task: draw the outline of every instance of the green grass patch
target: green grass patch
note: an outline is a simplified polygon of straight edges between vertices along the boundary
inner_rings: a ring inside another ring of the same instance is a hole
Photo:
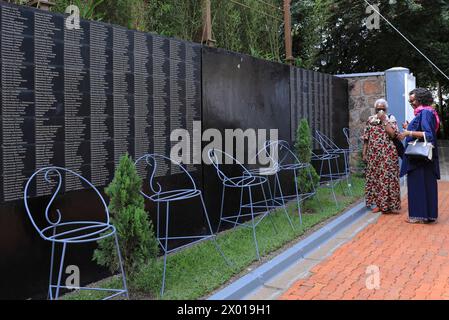
[[[167,259],[167,267],[165,293],[162,299],[171,300],[178,299],[199,299],[208,295],[235,277],[246,273],[251,265],[257,261],[251,228],[238,227],[220,233],[217,237],[218,242],[227,258],[233,262],[233,266],[228,266],[216,249],[212,241],[206,241],[169,255]],[[260,252],[263,261],[268,259],[269,255],[301,237],[320,223],[346,210],[348,206],[361,199],[364,193],[364,179],[353,175],[352,182],[352,195],[348,194],[347,185],[343,182],[335,187],[336,194],[339,201],[339,209],[335,204],[331,193],[331,189],[322,187],[318,191],[318,196],[302,205],[302,216],[303,224],[300,226],[296,204],[291,203],[288,208],[288,212],[294,224],[294,231],[290,226],[283,210],[278,210],[272,213],[272,221],[267,217],[261,221],[256,229]],[[154,265],[144,266],[136,278],[129,283],[131,299],[161,299],[159,295],[161,286],[163,266],[163,259],[159,258]],[[65,295],[63,299],[78,300],[100,299],[105,296],[102,292],[80,291]],[[114,276],[95,284],[104,288],[121,287],[120,277]],[[273,226],[273,222],[276,227],[276,232]]]

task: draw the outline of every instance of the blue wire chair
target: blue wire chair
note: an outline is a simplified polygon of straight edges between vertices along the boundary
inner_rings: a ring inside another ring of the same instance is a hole
[[[320,169],[319,173],[320,179],[320,183],[319,183],[321,187],[330,188],[333,196],[333,198],[337,208],[340,208],[336,197],[335,190],[335,184],[338,183],[339,175],[335,176],[332,169],[332,161],[338,161],[339,155],[337,154],[331,154],[327,152],[322,150],[322,154],[318,154],[312,151],[311,161],[320,162]],[[324,165],[327,164],[327,173],[323,173]],[[312,137],[312,140],[319,143],[315,137]],[[338,167],[338,162],[337,165]]]
[[[182,165],[165,156],[156,154],[145,154],[135,161],[136,168],[141,161],[152,169],[149,172],[149,184],[151,195],[141,191],[142,196],[157,204],[157,239],[164,252],[164,261],[162,285],[161,292],[161,296],[163,296],[165,287],[166,271],[167,255],[171,253],[182,249],[204,240],[213,239],[216,248],[227,264],[231,265],[218,244],[216,240],[216,235],[213,233],[201,190],[198,189],[193,178]],[[194,198],[199,197],[201,201],[203,212],[207,222],[209,234],[205,235],[173,236],[169,236],[169,227],[170,205],[172,203]],[[161,161],[166,162],[179,168],[181,173],[184,173],[190,185],[189,188],[167,190],[163,190],[159,182],[155,181],[155,176],[158,169],[158,163],[162,165]],[[160,208],[161,204],[165,204],[166,208],[165,223],[165,232],[164,236],[160,236]],[[169,249],[169,240],[182,241],[195,240],[183,245]]]
[[[345,136],[346,140],[348,144],[348,149],[349,149],[351,153],[356,152],[358,152],[362,150],[362,143],[360,139],[361,134],[360,130],[350,130],[350,129],[346,127],[342,129]]]
[[[264,146],[253,158],[251,162],[256,162],[263,153],[269,161],[269,167],[259,167],[247,170],[255,176],[261,176],[266,178],[267,180],[268,191],[269,197],[267,197],[264,189],[265,184],[261,185],[264,197],[264,200],[256,201],[253,202],[253,207],[257,209],[262,208],[270,208],[268,209],[282,208],[293,231],[295,228],[289,215],[286,206],[286,201],[284,201],[284,194],[281,185],[279,175],[281,168],[278,161],[279,145],[279,141],[271,141],[269,140],[265,142]],[[242,208],[249,208],[250,204],[242,204],[243,192],[243,188],[241,188],[240,204],[239,215]],[[272,192],[270,177],[273,177],[274,195]],[[279,190],[280,196],[276,199],[276,191]]]
[[[232,224],[251,228],[253,232],[253,237],[255,245],[256,255],[257,259],[260,260],[259,248],[256,233],[256,226],[268,215],[275,230],[277,231],[271,216],[270,213],[270,209],[267,204],[268,203],[263,186],[268,180],[264,177],[252,173],[236,159],[224,151],[216,149],[209,149],[208,154],[209,160],[216,170],[216,172],[223,185],[221,201],[220,218],[217,232],[218,232],[223,221]],[[240,205],[238,214],[224,215],[224,204],[226,188],[241,189]],[[236,176],[229,176],[225,174],[221,165],[223,157],[229,159],[231,163],[235,163],[241,170],[241,174]],[[254,204],[252,192],[256,187],[260,187],[264,198],[263,203],[265,203],[261,211],[256,212]],[[247,205],[243,204],[243,189],[248,191],[249,202]],[[240,222],[241,219],[245,219],[247,217],[251,217],[250,224],[246,223],[246,221]],[[242,213],[242,208],[249,208],[250,213]],[[255,223],[255,216],[260,216],[260,219]]]
[[[122,295],[129,298],[125,275],[118,240],[116,229],[110,222],[109,213],[107,205],[100,193],[90,182],[80,175],[75,172],[68,169],[52,166],[54,167],[47,167],[37,170],[27,181],[24,192],[24,202],[26,210],[32,224],[39,234],[43,239],[52,243],[49,280],[48,297],[51,300],[58,299],[61,288],[74,289],[70,287],[61,285],[66,248],[70,244],[80,244],[97,241],[109,237],[114,237],[118,260],[122,277],[123,289],[112,289],[81,287],[76,289],[110,292],[114,293],[103,300]],[[63,180],[63,174],[72,175],[80,179],[82,182],[95,191],[102,203],[105,213],[105,221],[88,221],[66,220],[63,217],[59,209],[51,210],[54,205],[55,200],[61,189]],[[28,202],[31,183],[34,179],[42,179],[52,187],[56,185],[56,189],[53,194],[45,210],[45,223],[40,223],[33,217]],[[56,285],[53,282],[53,271],[55,256],[55,244],[62,245],[62,251]],[[50,214],[53,210],[54,214]]]
[[[279,140],[274,142],[278,145],[279,153],[279,167],[280,171],[285,171],[293,175],[293,179],[295,194],[283,194],[281,191],[279,196],[277,196],[275,187],[274,194],[274,199],[281,203],[294,200],[296,201],[298,209],[298,215],[300,220],[300,224],[302,224],[301,204],[307,199],[313,196],[318,192],[315,186],[312,182],[313,178],[311,172],[312,167],[310,163],[302,163],[291,149],[289,143],[284,140]],[[298,173],[303,170],[307,170],[307,174],[311,184],[311,190],[303,190],[303,187],[297,183],[298,177]]]
[[[335,160],[336,168],[336,172],[329,173],[327,174],[332,174],[334,179],[338,181],[346,180],[346,184],[348,188],[349,194],[352,195],[351,184],[352,186],[349,168],[349,148],[341,148],[336,145],[331,139],[322,133],[318,130],[316,130],[316,134],[317,140],[320,146],[324,152],[329,154],[339,156]],[[343,155],[343,166],[344,164],[343,170],[340,170],[338,158]]]

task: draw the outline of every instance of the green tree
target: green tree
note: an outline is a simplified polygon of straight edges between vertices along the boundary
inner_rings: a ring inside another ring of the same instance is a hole
[[[307,119],[301,119],[298,125],[296,133],[295,149],[298,158],[300,162],[305,163],[310,163],[312,154],[312,140],[310,130]],[[302,192],[310,192],[317,187],[319,180],[319,176],[312,165],[308,168],[302,169],[298,173],[296,182]]]
[[[283,22],[282,7],[279,0],[267,0],[263,1],[255,0],[239,0],[237,1],[212,1],[212,23],[213,33],[219,47],[234,51],[248,54],[257,57],[275,61],[281,61],[282,41],[280,36],[283,32],[282,26]]]
[[[76,5],[80,10],[80,17],[84,19],[100,21],[105,17],[105,13],[98,9],[105,0],[57,0],[55,3],[55,7],[51,9],[56,12],[65,13],[66,8],[70,5]]]
[[[146,14],[146,25],[147,31],[152,32],[170,37],[175,37],[189,41],[200,42],[202,34],[202,1],[192,0],[186,0],[182,1],[176,0],[153,0],[148,3]]]
[[[79,6],[83,18],[102,21],[123,26],[127,28],[148,32],[195,42],[201,42],[203,29],[202,20],[203,10],[203,0],[56,0],[53,11],[63,13],[68,5],[75,4]],[[224,0],[211,0],[212,10],[212,28],[217,47],[248,54],[257,57],[277,61],[281,61],[283,41],[280,37],[283,33],[282,24],[282,7],[279,0],[238,0],[234,1]]]
[[[158,253],[158,244],[153,231],[153,226],[144,207],[144,199],[140,192],[142,184],[142,180],[137,173],[135,166],[131,158],[127,154],[122,157],[118,166],[113,180],[105,191],[110,198],[109,209],[111,222],[116,228],[125,271],[128,278],[132,281],[135,275],[140,271],[143,266],[153,262],[156,258]],[[98,241],[98,247],[94,252],[93,258],[101,265],[108,267],[113,272],[119,270],[118,258],[113,237],[109,237]]]
[[[321,3],[328,1],[326,0],[304,0],[302,1],[296,1],[292,2],[291,10],[292,18],[292,44],[293,54],[296,59],[296,66],[308,69],[313,68],[317,59],[322,39],[323,34],[326,34],[324,29],[329,17],[329,9]]]
[[[417,77],[418,85],[426,87],[435,88],[440,84],[444,93],[449,92],[449,81],[436,70],[389,25],[381,17],[379,28],[368,29],[366,20],[374,12],[367,13],[368,6],[364,0],[305,0],[297,2],[292,8],[294,32],[294,54],[304,61],[304,66],[323,72],[334,74],[379,71],[399,66],[408,67]],[[396,1],[384,0],[375,1],[369,0],[373,4],[378,4],[380,13],[384,16],[447,74],[449,70],[449,2],[444,0],[423,1],[419,0]]]

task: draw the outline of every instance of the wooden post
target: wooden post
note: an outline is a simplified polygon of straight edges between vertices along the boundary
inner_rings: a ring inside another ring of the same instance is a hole
[[[54,6],[54,3],[49,1],[50,0],[30,0],[28,3],[29,6],[35,7],[42,10],[46,11],[50,11],[51,7]]]
[[[212,47],[214,46],[216,41],[212,39],[212,30],[211,9],[211,4],[210,0],[204,0],[203,5],[203,28],[202,43]]]
[[[284,0],[284,28],[285,42],[286,58],[286,62],[291,65],[293,64],[294,60],[293,56],[292,55],[292,46],[291,25],[291,15],[290,8],[291,0]]]

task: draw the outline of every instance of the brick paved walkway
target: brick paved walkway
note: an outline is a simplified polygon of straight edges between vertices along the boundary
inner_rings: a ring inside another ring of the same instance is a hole
[[[424,225],[420,224],[409,224],[405,222],[408,210],[406,197],[403,201],[401,213],[396,215],[382,215],[376,223],[370,225],[359,233],[356,237],[336,250],[331,257],[311,269],[311,276],[295,283],[280,299],[294,300],[327,299],[440,299],[449,300],[449,182],[439,182],[439,220],[437,224]],[[369,281],[375,278],[372,273],[366,273],[369,266],[377,266],[379,271],[380,289],[367,289],[367,284],[374,283]]]

